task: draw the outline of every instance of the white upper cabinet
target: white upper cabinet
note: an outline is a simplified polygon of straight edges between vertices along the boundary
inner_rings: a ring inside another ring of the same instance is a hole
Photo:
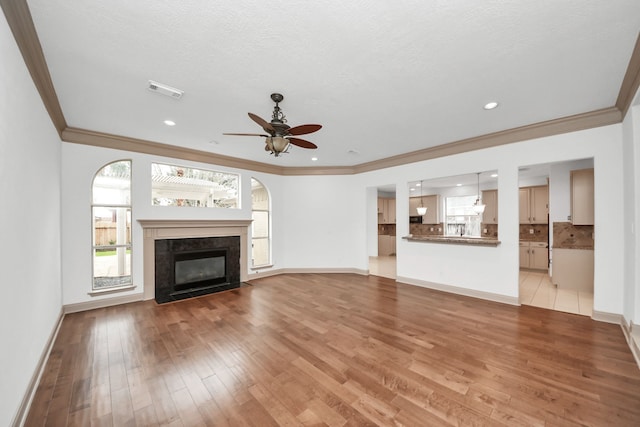
[[[523,187],[519,189],[519,212],[520,224],[548,224],[548,201],[549,197],[548,186]]]
[[[482,201],[485,205],[485,209],[483,214],[483,218],[482,222],[486,224],[498,224],[498,194],[497,190],[486,190],[482,192]]]
[[[574,225],[594,225],[594,169],[571,170],[571,218]]]

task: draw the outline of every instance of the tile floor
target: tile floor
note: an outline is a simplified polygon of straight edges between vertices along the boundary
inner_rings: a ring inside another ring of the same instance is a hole
[[[519,286],[520,304],[529,305],[560,311],[588,316],[592,316],[593,304],[593,293],[574,291],[556,288],[551,282],[549,275],[545,272],[540,272],[520,270]],[[396,256],[381,256],[379,257],[369,257],[369,274],[394,279],[396,279]]]
[[[394,279],[396,279],[396,256],[379,256],[377,257],[369,257],[369,274]]]
[[[571,313],[588,316],[592,316],[593,304],[593,292],[588,292],[576,291],[556,288],[552,283],[550,278],[547,272],[538,272],[521,270],[519,281],[519,296],[521,304],[529,305]]]

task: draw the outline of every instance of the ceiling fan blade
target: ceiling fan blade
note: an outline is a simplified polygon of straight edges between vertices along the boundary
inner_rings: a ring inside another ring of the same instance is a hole
[[[290,135],[302,135],[312,133],[317,131],[321,129],[322,127],[321,125],[315,124],[306,124],[304,125],[296,126],[289,129],[288,129],[287,133]]]
[[[275,132],[275,131],[271,124],[265,120],[255,114],[249,112],[248,114],[251,119],[262,127],[265,131],[270,132]]]
[[[291,137],[290,137],[286,139],[292,144],[303,148],[313,149],[316,149],[317,147],[315,144],[305,140],[297,138]]]
[[[242,136],[252,136],[269,137],[270,135],[265,134],[247,133],[223,133],[223,135]]]

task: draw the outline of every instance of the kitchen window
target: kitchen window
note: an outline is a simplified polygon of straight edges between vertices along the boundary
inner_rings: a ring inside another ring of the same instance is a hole
[[[473,205],[478,197],[477,195],[472,195],[468,196],[453,196],[445,198],[445,235],[450,236],[481,237],[481,227],[482,215],[478,215],[473,209]]]

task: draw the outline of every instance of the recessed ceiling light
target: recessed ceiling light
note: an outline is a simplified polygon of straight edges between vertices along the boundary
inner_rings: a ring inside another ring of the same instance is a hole
[[[312,157],[311,160],[315,162],[316,161],[319,159],[316,157]]]
[[[490,110],[494,109],[499,105],[498,102],[490,102],[486,104],[485,104],[483,108],[486,110]]]
[[[459,183],[455,185],[458,187],[463,186],[461,185],[463,184]]]
[[[420,187],[421,185],[421,183],[416,183],[416,185],[415,183],[416,187]]]
[[[410,191],[414,191],[417,189],[414,188],[410,188]]]
[[[170,120],[164,120],[164,124],[168,126],[174,126],[177,124],[174,121]]]
[[[490,175],[492,176],[490,177],[495,178],[499,176],[497,175],[499,174],[495,173]]]

